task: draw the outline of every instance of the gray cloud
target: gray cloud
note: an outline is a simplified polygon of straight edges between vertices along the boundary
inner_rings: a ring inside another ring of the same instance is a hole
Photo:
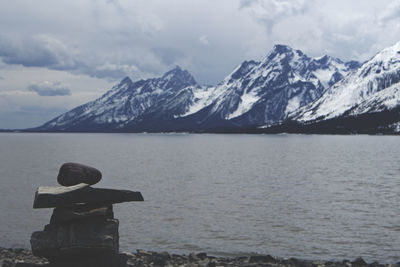
[[[173,47],[159,46],[152,49],[152,50],[157,57],[159,57],[162,62],[166,65],[172,65],[180,59],[186,57],[185,53],[178,49]]]
[[[245,60],[254,59],[259,60],[275,43],[284,43],[303,50],[309,55],[320,55],[328,53],[346,59],[362,59],[393,43],[399,30],[395,23],[400,11],[400,0],[366,0],[361,2],[344,0],[226,0],[215,1],[195,0],[191,1],[179,0],[171,2],[159,0],[149,1],[111,0],[87,1],[78,8],[73,1],[62,1],[56,6],[51,4],[50,0],[42,0],[41,5],[35,5],[28,0],[17,3],[11,0],[4,0],[0,14],[0,24],[3,25],[0,37],[0,58],[5,64],[44,68],[111,80],[116,80],[128,75],[135,79],[146,78],[159,75],[176,65],[180,65],[193,73],[200,82],[215,84],[224,78],[236,65]]]
[[[228,0],[214,1],[205,1],[193,0],[197,3],[178,0],[172,4],[165,1],[116,1],[109,0],[88,2],[79,9],[71,1],[63,1],[61,5],[54,6],[50,4],[48,9],[40,8],[50,0],[43,0],[42,5],[34,5],[29,1],[24,0],[18,4],[10,0],[6,0],[0,11],[0,23],[4,26],[0,38],[0,60],[9,65],[21,65],[27,67],[39,67],[112,80],[116,80],[128,75],[135,79],[158,76],[176,65],[180,65],[195,74],[200,82],[213,83],[219,82],[237,64],[246,59],[246,52],[243,43],[254,35],[254,28],[260,27],[242,16],[238,16],[237,1]],[[231,31],[241,27],[246,27],[241,31]],[[228,59],[216,56],[229,55]],[[20,14],[15,14],[16,10],[20,10]]]
[[[398,24],[398,21],[400,17],[400,0],[398,0],[393,2],[392,2],[382,14],[380,15],[379,19],[381,23],[393,20],[396,20]]]
[[[15,43],[9,42],[4,38],[0,38],[0,56],[3,60],[4,63],[11,64],[20,64],[29,67],[44,67],[53,65],[57,63],[55,55],[50,51],[39,45],[35,43],[30,42],[30,46],[21,47]]]
[[[270,43],[283,43],[302,50],[312,56],[317,56],[328,54],[347,60],[354,59],[362,61],[368,59],[380,50],[397,42],[400,35],[400,29],[398,25],[398,18],[400,14],[400,0],[383,0],[379,1],[367,0],[361,2],[355,1],[339,0],[333,1],[317,0],[240,0],[239,10],[248,14],[255,22],[264,27]]]
[[[315,0],[240,0],[239,8],[247,11],[255,19],[266,26],[268,31],[271,31],[272,27],[278,22],[283,19],[301,14],[303,14],[307,11],[314,1]]]
[[[76,74],[81,74],[88,75],[92,77],[118,79],[129,74],[130,68],[123,64],[100,64],[82,56],[74,52],[73,49],[64,44],[60,41],[54,38],[43,35],[39,36],[25,37],[22,39],[13,40],[0,35],[0,57],[4,63],[12,65],[18,64],[27,67],[42,67],[54,70],[67,71]]]
[[[71,92],[69,88],[63,85],[59,82],[52,82],[46,81],[38,85],[37,83],[29,85],[27,89],[30,91],[35,92],[40,96],[62,96],[71,95]]]
[[[32,127],[36,127],[53,118],[67,111],[67,109],[59,108],[48,108],[39,106],[35,106],[31,105],[32,106],[25,106],[15,111],[3,112],[0,113],[0,121],[6,122],[6,124],[1,125],[1,129],[24,129]]]

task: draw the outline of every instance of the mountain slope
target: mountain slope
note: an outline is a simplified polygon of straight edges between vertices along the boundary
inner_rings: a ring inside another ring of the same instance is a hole
[[[399,106],[400,102],[400,41],[393,46],[383,50],[361,66],[358,70],[333,86],[320,98],[315,102],[304,107],[289,116],[293,119],[302,122],[307,122],[318,121],[336,118],[342,116],[356,116],[367,113],[380,112],[386,110],[391,110]]]
[[[198,85],[194,78],[187,72],[178,67],[166,73],[161,77],[133,82],[127,77],[98,99],[73,109],[35,129],[41,131],[118,131],[136,124],[140,124],[147,115],[153,113],[157,113],[165,117],[173,118],[174,114],[182,113],[191,102],[193,98],[193,91]]]
[[[217,86],[199,86],[190,73],[177,67],[158,78],[147,79],[134,82],[127,77],[99,98],[65,113],[33,130],[38,131],[89,131],[112,132],[137,132],[150,131],[154,132],[173,131],[212,131],[224,128],[234,129],[265,124],[271,124],[283,119],[291,112],[313,101],[322,95],[330,85],[334,84],[358,67],[359,63],[354,61],[346,62],[327,56],[316,58],[310,58],[300,51],[283,45],[276,45],[268,55],[260,62],[252,61],[246,61],[241,64]]]
[[[261,62],[245,61],[240,65],[218,85],[201,98],[194,106],[189,107],[188,111],[179,117],[185,117],[206,107],[209,111],[204,120],[208,122],[217,120],[221,122],[228,121],[237,126],[258,125],[269,123],[273,123],[286,117],[288,113],[315,100],[331,85],[335,83],[360,65],[354,61],[345,63],[340,60],[327,56],[314,59],[307,56],[299,50],[295,50],[287,46],[277,44],[273,49]]]

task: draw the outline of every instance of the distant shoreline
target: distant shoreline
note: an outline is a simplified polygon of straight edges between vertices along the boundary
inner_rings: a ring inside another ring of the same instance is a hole
[[[191,253],[187,255],[170,254],[167,252],[153,252],[138,249],[135,253],[127,252],[120,253],[127,258],[127,267],[134,266],[204,266],[208,267],[225,266],[250,266],[286,267],[290,266],[307,267],[322,267],[326,266],[333,267],[359,267],[363,266],[384,267],[399,267],[400,263],[382,264],[377,262],[369,263],[365,262],[361,257],[350,260],[337,261],[309,260],[305,260],[293,258],[286,259],[274,257],[269,255],[259,255],[257,254],[248,256],[238,255],[234,257],[216,257],[208,255],[205,253]],[[31,266],[29,267],[51,266],[46,259],[33,256],[31,251],[26,249],[10,248],[0,248],[0,263],[7,264],[2,266]]]
[[[261,130],[252,130],[248,131],[244,130],[228,131],[230,130],[202,131],[139,131],[74,131],[45,131],[23,130],[18,130],[0,129],[0,133],[32,133],[39,134],[41,133],[46,134],[50,133],[59,134],[167,134],[194,134],[198,135],[205,134],[212,134],[221,135],[225,134],[240,135],[325,135],[348,136],[366,135],[375,136],[399,136],[400,132],[312,132],[290,131],[275,131],[275,128],[269,131]]]

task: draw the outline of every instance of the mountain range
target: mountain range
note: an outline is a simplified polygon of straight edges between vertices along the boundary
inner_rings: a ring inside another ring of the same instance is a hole
[[[284,126],[288,132],[343,133],[396,133],[400,131],[400,41],[394,46],[384,49],[362,65],[354,72],[350,74],[332,86],[317,100],[304,106],[287,116],[292,123],[287,122]]]
[[[28,130],[37,131],[110,132],[168,132],[172,131],[221,132],[310,132],[336,133],[343,129],[342,133],[363,132],[363,128],[382,128],[395,130],[400,119],[396,117],[400,108],[400,42],[384,50],[362,64],[356,61],[345,62],[327,55],[317,58],[308,57],[303,52],[284,45],[277,45],[260,61],[245,61],[235,68],[225,79],[215,86],[200,86],[189,72],[177,66],[160,77],[133,82],[128,76],[98,99],[77,107],[53,119],[41,126]],[[391,119],[387,120],[378,115],[390,112]],[[355,128],[358,120],[365,121]]]

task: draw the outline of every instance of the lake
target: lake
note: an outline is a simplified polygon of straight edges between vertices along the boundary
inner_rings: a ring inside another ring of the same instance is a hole
[[[37,186],[57,186],[56,178],[60,166],[65,162],[78,162],[96,167],[102,171],[103,179],[96,186],[141,191],[146,201],[118,204],[114,206],[115,217],[120,220],[120,251],[134,251],[139,248],[154,251],[167,251],[173,253],[206,252],[215,255],[231,256],[237,254],[261,253],[282,257],[296,257],[304,259],[352,259],[361,256],[368,262],[394,263],[400,261],[400,137],[390,136],[267,135],[159,134],[121,134],[1,133],[0,138],[0,246],[29,248],[30,233],[42,229],[50,220],[52,209],[32,209],[34,194]]]

